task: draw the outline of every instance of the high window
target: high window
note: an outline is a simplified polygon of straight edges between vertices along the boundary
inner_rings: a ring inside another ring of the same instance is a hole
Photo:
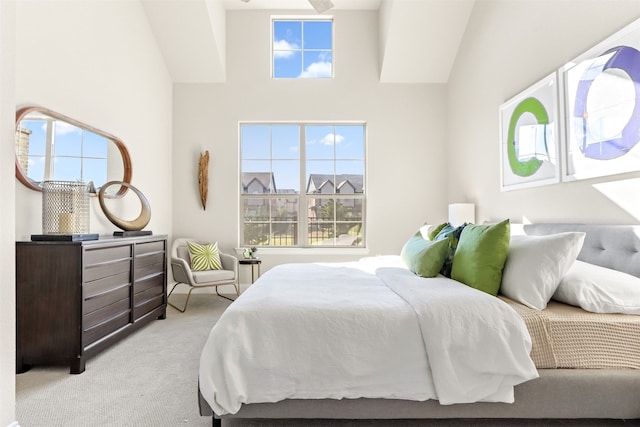
[[[240,243],[247,246],[298,247],[364,247],[365,205],[365,125],[361,123],[337,124],[283,124],[242,123],[240,127],[241,162],[240,181]]]
[[[272,32],[272,77],[277,78],[333,78],[333,21],[325,19],[304,20],[284,19],[273,19]]]

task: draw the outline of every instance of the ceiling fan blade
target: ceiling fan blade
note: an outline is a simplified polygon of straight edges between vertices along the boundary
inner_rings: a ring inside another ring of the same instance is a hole
[[[308,0],[309,2],[316,11],[318,13],[322,13],[334,7],[334,5],[331,0]],[[251,0],[240,0],[246,3],[247,3]]]
[[[309,2],[313,7],[316,11],[318,13],[322,13],[334,7],[334,4],[329,0],[308,0]]]

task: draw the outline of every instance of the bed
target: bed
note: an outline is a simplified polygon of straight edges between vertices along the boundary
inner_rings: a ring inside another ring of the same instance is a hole
[[[394,257],[377,257],[354,263],[308,265],[304,267],[289,265],[272,269],[227,309],[212,331],[201,358],[198,393],[201,415],[213,415],[213,426],[228,418],[391,419],[483,418],[571,419],[588,418],[640,420],[640,316],[621,314],[599,315],[552,301],[545,310],[533,310],[506,297],[485,296],[452,286],[450,279],[430,278],[429,304],[423,304],[421,279],[404,273]],[[540,236],[568,232],[586,232],[577,260],[640,277],[640,226],[557,224],[532,224],[523,226],[527,235]],[[558,342],[582,335],[582,343],[595,343],[584,358],[571,348],[562,352]],[[612,324],[625,334],[625,340],[597,335]],[[462,314],[446,307],[452,297],[469,303]],[[333,278],[320,287],[313,278],[327,273]],[[465,335],[473,337],[471,347],[462,350],[459,346]],[[292,305],[277,297],[286,291],[297,303]],[[355,280],[361,285],[345,291],[341,284]],[[537,328],[552,336],[545,346]],[[450,317],[466,317],[467,324],[452,323]],[[491,324],[490,332],[476,328],[478,323]],[[299,343],[282,352],[285,343]],[[382,312],[392,312],[392,316],[382,317]],[[550,354],[548,347],[559,347]]]

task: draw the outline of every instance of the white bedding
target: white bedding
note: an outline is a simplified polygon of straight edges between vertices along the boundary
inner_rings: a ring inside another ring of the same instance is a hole
[[[289,264],[276,267],[266,273],[228,308],[213,328],[201,356],[199,383],[202,395],[218,415],[237,412],[243,403],[274,402],[289,398],[305,399],[386,398],[417,400],[437,399],[443,404],[483,401],[513,402],[513,386],[539,376],[530,357],[531,341],[524,323],[512,308],[499,299],[444,277],[420,278],[406,269],[397,256],[366,258],[358,262],[329,264]]]

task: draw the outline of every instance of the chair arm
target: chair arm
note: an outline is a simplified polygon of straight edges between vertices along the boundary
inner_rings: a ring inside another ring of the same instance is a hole
[[[234,273],[234,277],[237,278],[238,276],[238,260],[235,256],[223,253],[219,253],[223,269],[235,272]]]
[[[171,262],[172,271],[175,282],[182,283],[193,285],[194,281],[192,273],[190,267],[186,261],[182,258],[172,257]]]

